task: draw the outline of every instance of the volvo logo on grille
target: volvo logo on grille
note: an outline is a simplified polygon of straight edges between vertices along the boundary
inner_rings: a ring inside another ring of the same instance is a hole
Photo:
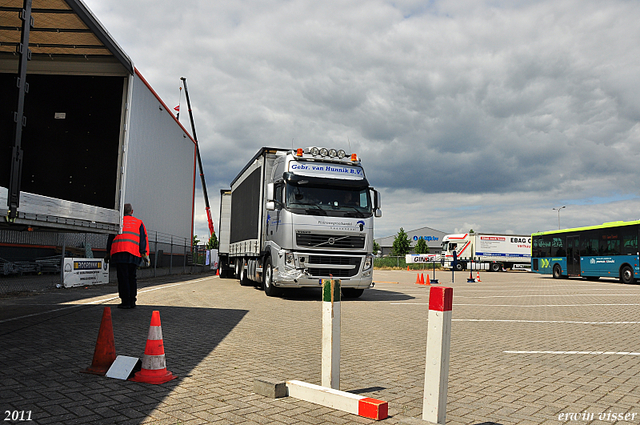
[[[332,237],[328,239],[328,243],[331,245],[334,245],[335,243],[335,238]]]

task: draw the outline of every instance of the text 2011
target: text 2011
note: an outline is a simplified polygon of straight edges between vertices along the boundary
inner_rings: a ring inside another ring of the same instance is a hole
[[[15,410],[11,411],[6,409],[4,421],[15,422],[21,422],[32,421],[32,411],[27,411],[21,410],[23,411]]]

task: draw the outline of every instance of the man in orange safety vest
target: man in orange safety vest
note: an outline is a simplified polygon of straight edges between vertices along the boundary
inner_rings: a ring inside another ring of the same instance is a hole
[[[137,286],[136,270],[143,262],[146,267],[150,263],[148,255],[149,251],[148,237],[144,223],[139,219],[133,217],[133,208],[128,202],[124,207],[124,212],[122,232],[117,235],[110,235],[107,244],[107,259],[116,265],[119,297],[121,298],[121,303],[118,308],[127,309],[136,308]]]

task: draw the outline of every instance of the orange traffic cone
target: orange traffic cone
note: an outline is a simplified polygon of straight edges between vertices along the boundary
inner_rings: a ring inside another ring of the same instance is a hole
[[[481,282],[479,272],[478,270],[477,275],[476,282]]]
[[[114,338],[112,323],[111,311],[110,307],[105,307],[103,313],[97,341],[95,347],[92,365],[86,369],[79,371],[81,372],[104,376],[109,369],[116,358]]]
[[[431,286],[430,285],[430,278],[428,274],[427,275],[426,281],[425,285]]]
[[[410,269],[408,265],[407,267],[407,271],[410,271]]]
[[[421,274],[420,280],[420,284],[425,285],[424,274]]]
[[[159,311],[153,311],[148,337],[140,371],[135,374],[131,381],[155,384],[162,384],[178,377],[166,370],[166,363]]]
[[[417,275],[416,284],[421,284],[420,279],[420,274],[418,273]]]

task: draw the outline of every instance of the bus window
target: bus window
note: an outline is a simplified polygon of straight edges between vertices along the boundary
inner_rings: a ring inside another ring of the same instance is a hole
[[[547,236],[541,236],[533,238],[533,257],[537,257],[541,258],[546,257],[551,257],[551,239]]]
[[[608,255],[606,256],[615,255],[620,255],[621,252],[619,235],[615,232],[606,229],[602,231],[599,249],[599,255]]]
[[[551,252],[552,256],[561,257],[565,257],[566,255],[566,251],[564,247],[564,238],[560,237],[553,237],[552,240],[552,248]]]
[[[598,240],[597,235],[594,231],[589,231],[584,233],[581,237],[581,242],[580,255],[585,256],[589,256],[598,255]]]
[[[638,251],[638,239],[637,230],[634,226],[629,228],[623,228],[621,232],[623,240],[623,248],[622,255],[637,255]]]

